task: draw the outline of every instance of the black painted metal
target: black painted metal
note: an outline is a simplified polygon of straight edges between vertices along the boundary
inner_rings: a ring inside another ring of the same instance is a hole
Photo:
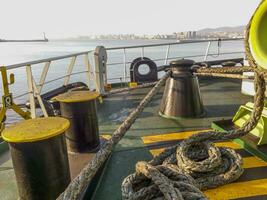
[[[131,82],[143,83],[148,82],[153,82],[158,80],[158,75],[157,66],[155,62],[150,59],[146,57],[140,57],[133,60],[130,66],[130,76]],[[149,68],[149,72],[146,74],[141,74],[139,71],[139,67],[142,65],[147,65]]]
[[[32,142],[20,143],[11,143],[9,144],[18,187],[20,199],[23,200],[55,200],[60,193],[62,193],[70,182],[70,175],[68,157],[67,153],[66,142],[63,134],[41,141]]]
[[[61,86],[61,87],[55,89],[41,95],[44,105],[48,114],[48,116],[56,116],[60,115],[60,106],[59,102],[55,101],[51,101],[52,98],[58,95],[77,88],[84,88],[88,90],[88,88],[86,84],[82,82],[74,82],[76,83],[71,83],[65,86]],[[39,102],[35,98],[35,103],[37,108],[40,108]],[[28,108],[30,108],[30,104],[28,101],[26,104],[27,109]]]
[[[75,152],[89,151],[93,152],[97,151],[100,143],[99,138],[99,133],[97,113],[96,99],[91,100],[83,102],[76,102],[70,103],[60,102],[61,115],[66,118],[70,121],[70,128],[66,131],[67,145],[70,151]]]
[[[200,93],[198,78],[191,73],[191,67],[195,62],[191,60],[177,60],[179,61],[174,61],[170,63],[171,71],[172,69],[172,74],[166,82],[165,87],[164,94],[161,103],[160,109],[160,113],[163,117],[176,119],[182,117],[199,117],[204,115],[204,109]]]

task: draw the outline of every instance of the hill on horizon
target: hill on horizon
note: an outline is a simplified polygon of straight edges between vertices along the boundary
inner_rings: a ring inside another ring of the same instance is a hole
[[[242,32],[244,31],[246,26],[236,26],[230,27],[224,26],[226,27],[211,28],[207,28],[199,30],[198,32],[203,33],[219,32]]]

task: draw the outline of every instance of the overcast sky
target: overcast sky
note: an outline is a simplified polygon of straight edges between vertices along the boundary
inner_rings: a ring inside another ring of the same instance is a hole
[[[5,38],[7,39],[41,37],[42,32],[46,32],[49,38],[58,38],[82,35],[99,34],[114,34],[125,33],[146,34],[169,33],[188,30],[196,30],[208,27],[233,26],[242,25],[246,24],[260,0],[0,0],[1,9],[0,12],[0,38]]]

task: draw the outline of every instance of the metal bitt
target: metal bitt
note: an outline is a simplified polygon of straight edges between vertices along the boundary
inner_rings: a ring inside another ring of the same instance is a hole
[[[198,78],[191,73],[191,68],[195,62],[191,60],[183,59],[182,60],[178,60],[170,62],[170,69],[171,67],[172,74],[166,82],[164,93],[160,108],[159,114],[165,118],[169,118],[178,119],[182,117],[186,117],[191,118],[196,117],[200,117],[204,115],[204,110],[202,101],[200,93]]]
[[[66,133],[67,142],[68,150],[72,152],[85,152],[83,151],[93,152],[97,151],[100,143],[99,138],[99,133],[97,113],[96,100],[99,96],[99,92],[81,91],[72,91],[60,95],[55,98],[55,100],[59,101],[60,105],[61,115],[65,118],[69,119],[70,123],[70,129]]]
[[[104,94],[105,92],[104,85],[107,84],[107,53],[105,47],[101,46],[97,46],[94,53],[95,67],[95,75],[96,87],[96,91],[100,93],[100,94]]]
[[[42,118],[26,120],[4,130],[2,134],[3,139],[9,143],[10,150],[19,193],[19,199],[24,200],[53,200],[57,198],[59,194],[63,192],[70,182],[70,175],[68,158],[65,138],[63,133],[69,128],[69,122],[65,119],[57,117],[53,117],[49,118]]]

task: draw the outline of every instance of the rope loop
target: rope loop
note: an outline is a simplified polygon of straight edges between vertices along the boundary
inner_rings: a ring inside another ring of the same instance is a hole
[[[122,189],[122,193],[123,199],[132,200],[149,200],[147,199],[159,200],[163,199],[170,200],[185,200],[183,199],[208,200],[196,186],[196,183],[193,178],[184,174],[181,170],[174,165],[164,165],[154,166],[144,161],[136,163],[136,173],[129,176],[124,180]]]
[[[196,71],[202,73],[237,73],[249,71],[254,71],[255,77],[255,85],[254,108],[249,120],[241,128],[230,130],[226,132],[216,132],[212,131],[199,133],[192,136],[180,143],[167,149],[147,163],[145,162],[137,163],[135,173],[127,177],[122,184],[122,189],[123,199],[131,200],[142,199],[152,200],[165,199],[186,199],[190,200],[197,199],[206,199],[205,195],[199,191],[217,187],[235,181],[243,174],[242,162],[242,157],[231,148],[221,147],[217,147],[211,142],[227,141],[244,136],[255,128],[261,116],[264,106],[264,102],[266,86],[265,82],[266,72],[258,66],[251,53],[249,42],[249,36],[252,17],[247,27],[245,45],[247,58],[251,67],[223,68],[214,69],[210,68],[205,69],[201,68]],[[176,176],[182,177],[186,177],[189,179],[177,180],[172,179]],[[168,170],[173,170],[171,176],[165,175]],[[186,183],[188,187],[184,187]]]

